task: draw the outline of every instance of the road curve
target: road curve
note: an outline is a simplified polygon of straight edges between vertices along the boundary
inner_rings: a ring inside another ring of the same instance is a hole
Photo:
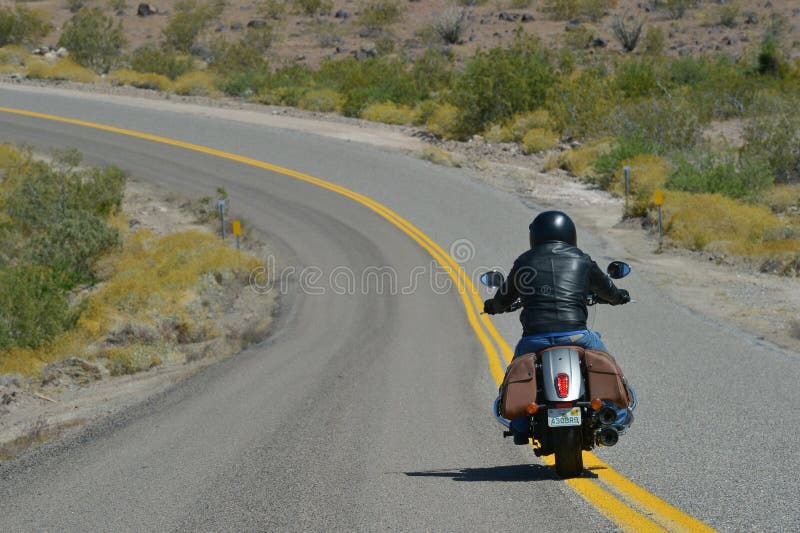
[[[135,410],[97,424],[75,439],[51,445],[0,467],[0,503],[5,529],[369,529],[467,529],[606,530],[618,527],[533,458],[530,449],[503,442],[487,413],[495,386],[482,347],[468,323],[458,295],[421,282],[411,294],[306,294],[294,277],[281,299],[282,312],[273,339],[193,378]],[[643,303],[603,314],[596,324],[638,386],[642,403],[634,429],[618,447],[597,453],[604,461],[654,495],[719,529],[792,530],[800,521],[791,503],[798,492],[793,426],[799,421],[795,412],[764,407],[794,404],[797,399],[798,357],[691,314],[663,297],[641,274],[625,283]],[[533,209],[461,174],[403,156],[349,143],[177,113],[153,113],[121,105],[91,103],[80,98],[42,98],[0,88],[1,105],[96,121],[208,146],[305,171],[370,196],[404,216],[445,248],[468,237],[465,271],[471,273],[481,266],[506,265],[518,251]],[[374,212],[340,195],[277,173],[185,149],[68,124],[0,112],[0,140],[25,141],[40,147],[77,146],[91,162],[116,163],[139,178],[182,192],[204,195],[223,184],[244,219],[271,235],[283,266],[317,266],[326,275],[343,265],[358,273],[375,266],[395,267],[399,280],[410,280],[416,267],[429,267],[432,258],[418,244]],[[600,238],[586,248],[600,260],[620,253]],[[512,343],[517,327],[507,317],[498,321],[501,334]],[[744,494],[758,497],[758,505],[740,505]]]

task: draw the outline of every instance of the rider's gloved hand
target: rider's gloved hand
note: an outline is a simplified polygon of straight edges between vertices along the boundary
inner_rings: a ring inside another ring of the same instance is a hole
[[[493,299],[487,299],[484,303],[484,307],[483,312],[490,315],[498,314],[495,310]]]
[[[620,304],[624,304],[629,303],[631,299],[628,291],[624,289],[620,289]]]

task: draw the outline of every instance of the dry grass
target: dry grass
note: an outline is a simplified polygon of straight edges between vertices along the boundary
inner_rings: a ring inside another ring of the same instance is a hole
[[[412,124],[416,119],[416,114],[414,110],[407,106],[393,103],[375,103],[367,106],[360,115],[363,119],[381,123],[405,125]]]
[[[490,143],[505,143],[514,141],[514,135],[508,127],[498,124],[493,124],[485,130],[484,135],[485,140]]]
[[[209,275],[215,278],[234,277],[257,266],[257,259],[234,250],[213,235],[200,231],[190,231],[159,237],[143,230],[127,236],[122,251],[106,258],[106,268],[110,277],[83,300],[76,328],[60,335],[48,347],[37,350],[15,349],[0,355],[0,374],[17,372],[23,375],[36,374],[45,364],[79,354],[93,358],[106,358],[112,373],[122,374],[149,368],[157,364],[166,356],[165,340],[181,337],[177,341],[196,342],[216,337],[220,333],[206,319],[206,310],[197,302],[202,296],[202,283]],[[125,335],[119,346],[102,347],[107,338],[119,339],[126,328],[134,333]]]
[[[311,111],[324,112],[340,112],[344,101],[344,97],[336,91],[329,89],[317,89],[306,92],[300,100],[298,104],[299,108]]]
[[[772,187],[762,193],[761,202],[767,205],[776,213],[784,213],[795,207],[800,207],[800,185],[794,184],[781,184]]]
[[[611,150],[613,140],[609,138],[604,138],[598,140],[586,143],[580,146],[548,157],[545,163],[544,171],[547,171],[559,168],[567,171],[574,176],[586,179],[592,179],[594,175],[593,165],[599,156],[609,152]]]
[[[557,148],[559,143],[559,135],[548,129],[538,128],[533,128],[525,134],[521,142],[522,153],[527,154],[541,152]]]
[[[775,234],[786,225],[767,207],[747,204],[718,194],[694,194],[676,191],[666,191],[664,205],[665,232],[674,244],[694,250],[706,250],[743,256],[762,257],[778,254],[791,254],[800,250],[800,240],[792,239],[772,239],[768,237]]]
[[[32,60],[27,63],[26,77],[33,79],[62,80],[84,83],[91,83],[97,81],[98,77],[93,71],[78,64],[68,58],[65,58],[52,65],[43,60]]]
[[[437,147],[430,146],[424,148],[420,154],[420,158],[438,165],[449,167],[458,167],[459,165],[453,158],[450,153]]]
[[[457,132],[459,117],[459,110],[455,106],[448,104],[444,104],[435,110],[427,122],[427,128],[434,134],[446,139],[451,139],[455,137]]]
[[[183,75],[176,79],[173,84],[173,89],[176,94],[190,96],[216,96],[220,93],[216,88],[214,75],[207,71],[195,71]]]
[[[550,115],[548,111],[544,110],[538,110],[531,112],[518,115],[511,119],[509,128],[515,141],[522,141],[529,132],[534,129],[539,129],[554,132],[557,130],[557,125]]]
[[[32,57],[27,48],[16,45],[7,45],[7,46],[0,48],[0,65],[24,66],[28,60]]]

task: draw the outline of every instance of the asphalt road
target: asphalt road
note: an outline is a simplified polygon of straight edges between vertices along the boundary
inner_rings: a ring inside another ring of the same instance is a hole
[[[281,313],[271,339],[194,377],[142,406],[94,425],[76,437],[46,446],[0,466],[0,530],[490,530],[615,530],[619,526],[534,457],[531,449],[503,440],[488,411],[497,387],[458,294],[444,289],[428,252],[392,224],[351,199],[281,174],[194,151],[89,128],[0,112],[0,141],[27,142],[39,148],[75,146],[90,163],[114,163],[138,178],[184,194],[207,195],[222,185],[230,192],[232,207],[243,219],[269,235],[281,267],[295,267],[281,291]],[[800,357],[690,312],[648,282],[646,268],[597,235],[580,232],[580,245],[602,263],[614,258],[630,260],[635,272],[622,283],[640,303],[601,311],[595,324],[636,386],[640,401],[636,423],[618,446],[596,452],[612,468],[643,489],[716,529],[788,531],[800,529],[797,437]],[[453,169],[441,168],[408,156],[353,143],[219,119],[53,95],[46,97],[0,86],[0,105],[112,125],[211,147],[305,172],[369,196],[405,217],[453,255],[468,251],[462,266],[470,275],[493,266],[508,267],[527,242],[526,228],[537,208]],[[398,287],[379,290],[374,277],[362,275],[375,267],[395,269]],[[357,288],[343,292],[330,286],[330,276],[347,268],[356,274]],[[519,332],[515,317],[500,317],[494,323],[512,347]]]

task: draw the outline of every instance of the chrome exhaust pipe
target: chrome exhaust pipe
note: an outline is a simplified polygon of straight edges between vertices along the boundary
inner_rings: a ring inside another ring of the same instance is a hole
[[[602,446],[608,447],[613,446],[617,444],[619,440],[619,433],[615,428],[611,427],[605,427],[596,432],[596,441],[597,445]]]
[[[607,405],[600,408],[595,414],[595,418],[601,425],[606,426],[611,426],[616,422],[617,418],[617,411],[612,407]]]

